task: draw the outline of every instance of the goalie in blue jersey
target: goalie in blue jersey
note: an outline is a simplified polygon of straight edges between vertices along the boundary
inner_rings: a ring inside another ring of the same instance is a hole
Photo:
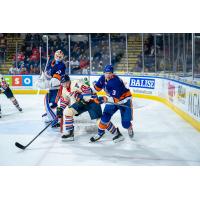
[[[65,74],[65,69],[66,69],[65,65],[63,61],[64,55],[62,51],[61,50],[57,50],[55,53],[54,58],[55,59],[50,62],[49,62],[44,73],[47,80],[48,78],[49,82],[49,91],[45,97],[45,102],[44,100],[45,105],[45,109],[47,114],[47,118],[46,122],[54,120],[56,121],[53,124],[52,122],[52,127],[56,127],[59,126],[58,121],[59,120],[55,120],[56,118],[56,113],[58,90],[59,92],[61,76]]]

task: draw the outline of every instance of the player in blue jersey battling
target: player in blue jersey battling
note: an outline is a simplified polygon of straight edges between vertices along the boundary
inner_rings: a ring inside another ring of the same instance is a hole
[[[52,122],[52,127],[56,127],[59,126],[58,121],[54,119],[56,119],[56,115],[57,99],[58,99],[57,97],[60,85],[60,82],[61,76],[65,74],[65,69],[66,69],[65,65],[63,61],[64,55],[62,51],[61,50],[57,50],[55,53],[53,61],[49,62],[44,73],[46,78],[49,80],[49,92],[46,94],[45,99],[45,109],[47,114],[48,120],[46,120],[46,122],[54,120],[56,121],[53,124]]]
[[[104,76],[103,74],[95,84],[94,82],[94,89],[97,93],[103,89],[106,93],[107,96],[102,98],[103,97],[98,97],[98,101],[106,103],[100,122],[98,126],[98,132],[95,136],[90,138],[91,142],[94,142],[100,139],[104,134],[106,129],[109,129],[110,123],[111,125],[110,121],[112,117],[117,110],[120,110],[121,116],[121,121],[123,128],[127,129],[128,131],[129,136],[132,140],[134,134],[131,121],[132,121],[132,115],[133,111],[132,104],[132,96],[130,90],[126,88],[123,82],[117,75],[113,74],[113,66],[111,65],[106,65],[104,68]],[[117,133],[115,137],[112,139],[115,141],[120,141],[124,139],[123,135],[122,135],[117,127],[116,129],[112,123],[112,129]]]

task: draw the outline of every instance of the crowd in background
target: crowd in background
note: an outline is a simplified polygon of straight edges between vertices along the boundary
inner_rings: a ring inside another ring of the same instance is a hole
[[[108,34],[100,34],[91,34],[91,60],[90,62],[89,34],[70,34],[70,50],[69,47],[69,34],[48,34],[48,60],[52,60],[56,50],[61,49],[65,55],[64,60],[66,67],[66,71],[69,71],[69,66],[70,64],[71,74],[88,74],[91,66],[91,72],[98,72],[103,70],[103,66],[111,62],[114,65],[120,62],[125,53],[125,43],[126,45],[125,37],[113,37],[111,34],[111,52],[109,52],[109,41]],[[9,70],[10,74],[40,74],[40,64],[42,70],[44,70],[47,62],[47,51],[46,53],[47,39],[43,36],[46,34],[27,33],[29,34],[24,34],[22,45],[17,50],[17,58],[15,53],[13,54],[12,61],[12,65]],[[163,47],[163,37],[158,34],[155,47],[154,34],[149,34],[144,41],[144,64],[146,72],[155,72],[155,50],[157,62],[156,60],[157,70],[162,70],[165,65],[166,70],[172,68],[172,63],[170,60],[170,56],[172,59],[172,51],[170,55],[169,47],[166,43],[165,50]],[[6,37],[9,34],[0,34],[0,66],[5,66],[5,57],[7,53],[6,44]],[[175,42],[174,50],[175,52],[174,57],[174,61],[177,66],[183,66],[183,51],[176,50],[182,46],[184,41],[180,39],[180,43]],[[134,71],[141,71],[143,63],[143,57],[142,53],[138,53],[137,62]],[[190,67],[187,68],[190,69],[191,63],[191,56],[188,52],[186,64]],[[196,51],[197,57],[197,66],[200,62],[200,58],[198,58],[198,51]],[[164,52],[167,59],[163,60]],[[191,36],[187,41],[191,42]],[[41,49],[41,60],[40,57],[40,47]],[[70,61],[69,58],[69,50],[70,52]],[[22,37],[19,33],[18,37]],[[110,61],[110,53],[112,58]]]
[[[41,68],[44,69],[47,62],[47,53],[46,51],[47,39],[43,37],[45,34],[33,34],[29,33],[24,36],[23,44],[18,50],[17,59],[15,53],[13,56],[13,64],[9,71],[10,74],[40,74],[40,61],[41,63]],[[53,59],[54,54],[56,50],[61,49],[65,55],[64,60],[66,66],[66,70],[69,71],[69,63],[70,65],[72,74],[85,74],[89,73],[90,62],[89,55],[89,42],[87,36],[83,41],[70,40],[70,61],[69,58],[69,45],[68,34],[62,34],[62,38],[59,34],[48,34],[48,50],[49,60]],[[92,68],[90,69],[94,72],[102,71],[104,65],[110,62],[110,56],[108,40],[108,34],[91,34],[91,47],[92,47],[91,64]],[[112,43],[111,58],[111,63],[114,65],[120,62],[125,52],[125,37],[111,37]],[[151,34],[147,39],[144,44],[145,64],[149,69],[154,66],[154,50],[153,52],[154,44],[153,37]],[[142,55],[139,53],[137,65],[140,67],[142,64]],[[3,53],[5,50],[4,48],[1,52],[1,59],[4,57]],[[41,48],[41,61],[40,58],[40,46]],[[0,40],[0,44],[5,41]]]
[[[6,50],[6,39],[5,34],[1,33],[0,34],[0,62],[1,64],[4,60],[4,58]]]

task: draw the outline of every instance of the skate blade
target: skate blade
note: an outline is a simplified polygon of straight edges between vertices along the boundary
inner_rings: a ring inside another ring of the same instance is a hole
[[[117,143],[125,140],[125,138],[123,137],[121,138],[119,138],[115,140],[112,141],[115,143]]]
[[[74,141],[74,137],[70,137],[68,138],[61,138],[63,142]]]
[[[93,142],[91,141],[89,141],[89,143],[93,144],[97,143],[96,144],[100,143],[99,144],[108,142],[112,142],[112,138],[111,140],[109,139],[107,139],[103,138],[105,139],[100,139]]]

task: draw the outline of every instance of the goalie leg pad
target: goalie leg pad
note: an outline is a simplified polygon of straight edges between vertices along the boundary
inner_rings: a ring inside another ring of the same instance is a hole
[[[57,122],[58,124],[58,120],[56,120],[54,119],[56,119],[56,115],[52,108],[50,107],[49,102],[49,94],[46,94],[45,97],[44,101],[46,113],[47,113],[47,118],[48,116],[49,121],[51,121],[55,120],[55,121],[56,122],[52,123],[52,126],[56,124]]]

